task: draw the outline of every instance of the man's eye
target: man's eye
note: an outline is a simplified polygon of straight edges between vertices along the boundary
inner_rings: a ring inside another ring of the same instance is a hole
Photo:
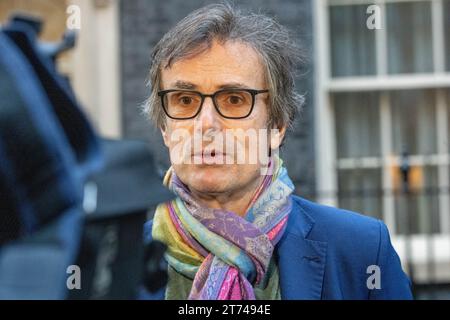
[[[228,98],[228,102],[231,104],[238,104],[242,103],[243,99],[241,97],[237,96],[231,96]]]
[[[190,97],[184,96],[186,97],[181,97],[179,100],[181,104],[188,105],[192,103],[193,103],[193,101],[192,97]]]

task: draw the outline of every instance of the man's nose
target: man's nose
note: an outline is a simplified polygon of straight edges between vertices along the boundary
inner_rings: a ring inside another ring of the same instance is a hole
[[[205,97],[202,108],[199,114],[196,119],[201,125],[203,129],[219,129],[220,127],[220,116],[216,109],[214,105],[214,103],[211,97]]]

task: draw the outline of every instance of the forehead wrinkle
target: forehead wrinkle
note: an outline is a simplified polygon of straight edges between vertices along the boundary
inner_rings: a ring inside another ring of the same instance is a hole
[[[162,70],[162,78],[167,78],[168,82],[164,81],[166,89],[176,89],[197,90],[201,89],[206,90],[216,90],[232,88],[263,89],[266,83],[264,68],[258,55],[254,48],[243,43],[235,42],[229,42],[222,44],[216,42],[212,47],[198,55],[177,61],[169,68]],[[261,81],[254,81],[261,78]]]

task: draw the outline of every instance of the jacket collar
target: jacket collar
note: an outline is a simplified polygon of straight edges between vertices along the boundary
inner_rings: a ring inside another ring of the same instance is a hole
[[[293,198],[293,208],[290,214],[286,230],[276,247],[276,251],[280,277],[281,297],[286,300],[297,299],[320,299],[322,294],[322,287],[326,260],[327,242],[311,239],[311,234],[315,224],[314,220],[311,216],[301,205],[302,199],[295,196]]]

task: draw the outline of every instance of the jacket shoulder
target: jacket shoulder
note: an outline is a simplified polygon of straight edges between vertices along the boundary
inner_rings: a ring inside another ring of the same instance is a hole
[[[300,226],[304,223],[298,221],[306,221],[311,218],[312,224],[308,234],[304,235],[309,240],[321,241],[327,243],[327,267],[342,274],[347,274],[352,279],[359,279],[358,283],[366,283],[361,280],[366,279],[366,271],[369,266],[379,264],[379,253],[384,238],[383,233],[388,231],[380,220],[351,211],[328,206],[315,203],[299,197],[294,198],[295,203],[292,213],[297,217],[291,217],[297,222],[293,224]]]
[[[295,220],[310,219],[314,222],[307,239],[327,241],[327,257],[325,283],[341,283],[340,289],[334,291],[328,288],[325,298],[336,298],[334,293],[338,292],[346,297],[359,299],[363,297],[370,299],[411,299],[410,281],[402,270],[401,262],[391,243],[389,232],[385,224],[380,220],[351,211],[323,205],[295,196],[294,201],[294,207],[292,213],[296,216]],[[367,290],[366,282],[373,267],[377,267],[381,274],[381,290]],[[340,280],[333,278],[338,273]]]
[[[380,220],[358,213],[352,211],[324,205],[313,202],[294,195],[294,209],[292,213],[302,216],[306,216],[314,222],[314,227],[311,231],[310,237],[315,238],[319,240],[337,242],[348,241],[352,242],[357,241],[361,244],[365,243],[369,244],[375,242],[380,239],[380,233],[384,227],[384,223]]]

